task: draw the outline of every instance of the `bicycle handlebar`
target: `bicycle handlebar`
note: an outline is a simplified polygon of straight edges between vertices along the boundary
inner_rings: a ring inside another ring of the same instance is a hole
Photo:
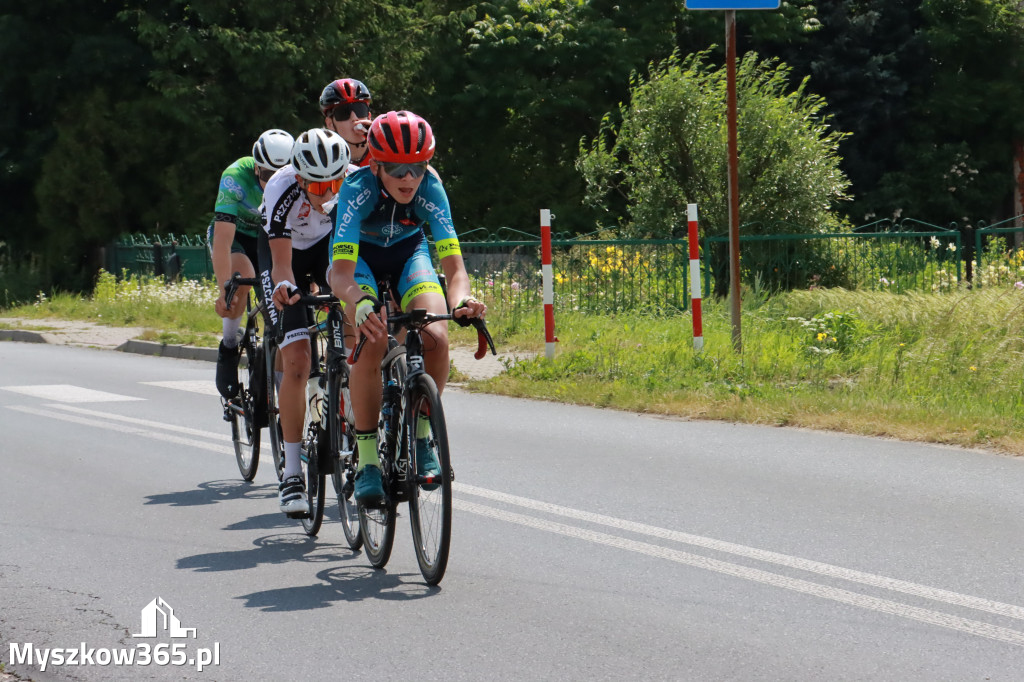
[[[259,281],[255,278],[243,278],[237,270],[228,281],[224,284],[225,294],[225,306],[226,310],[231,310],[231,302],[238,288],[242,286],[257,286]]]
[[[486,321],[482,318],[476,318],[456,317],[452,314],[445,314],[441,315],[430,313],[425,309],[417,308],[405,313],[397,313],[389,316],[388,321],[389,327],[396,329],[402,327],[419,330],[434,322],[452,320],[461,326],[472,326],[476,328],[478,333],[478,348],[474,355],[476,360],[482,359],[486,354],[488,347],[495,356],[496,352],[493,340],[486,326]],[[353,352],[348,359],[350,366],[357,361],[367,337],[362,336]],[[379,312],[382,304],[374,305],[375,312]]]

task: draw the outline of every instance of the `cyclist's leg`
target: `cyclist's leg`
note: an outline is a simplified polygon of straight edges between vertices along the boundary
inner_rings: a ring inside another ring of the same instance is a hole
[[[426,240],[423,239],[408,259],[398,280],[400,284],[398,290],[402,310],[406,311],[418,308],[427,309],[430,313],[443,315],[448,311],[438,276],[432,265]],[[438,322],[428,326],[421,331],[425,369],[435,381],[439,392],[443,392],[449,373],[449,354],[447,324]]]
[[[380,363],[386,351],[387,345],[386,340],[375,342],[367,340],[362,347],[358,361],[349,368],[349,389],[355,429],[355,442],[357,453],[357,473],[355,483],[355,495],[358,502],[373,502],[383,497],[378,449],[377,424],[380,411],[382,390]],[[363,292],[378,297],[375,275],[366,262],[360,257],[356,264],[355,281]],[[355,327],[352,317],[354,311],[349,305],[345,312],[346,322],[351,329]]]
[[[220,393],[227,399],[236,395],[239,389],[238,376],[239,351],[238,344],[246,307],[242,302],[246,301],[250,287],[244,286],[239,288],[236,304],[222,319],[222,340],[219,346],[216,370],[216,384]],[[229,254],[229,268],[232,273],[237,272],[243,277],[250,278],[255,276],[255,270],[246,251],[244,235],[235,231]],[[211,257],[214,253],[215,243],[218,248],[225,248],[221,241],[227,239],[234,226],[214,222],[208,229],[208,240]],[[253,238],[246,238],[254,243]]]
[[[281,483],[279,487],[279,503],[281,510],[287,513],[303,513],[309,510],[302,478],[301,443],[305,414],[305,390],[310,368],[310,348],[308,334],[305,325],[305,313],[301,307],[292,306],[281,312],[283,316],[284,337],[279,346],[279,356],[281,360],[281,380],[278,392],[278,406],[285,462]]]
[[[375,343],[367,339],[362,348],[358,361],[350,367],[350,391],[357,432],[375,432],[380,411],[381,393],[380,362],[386,351],[386,341]],[[378,296],[376,281],[374,275],[365,261],[361,257],[357,262],[355,277],[356,282],[362,291],[369,295]],[[354,312],[349,305],[345,311],[345,318],[348,326],[354,329],[355,325],[351,316]],[[365,464],[361,460],[360,467]]]
[[[446,314],[447,308],[439,280],[432,266],[425,239],[408,260],[398,281],[402,283],[399,293],[403,311],[422,307],[432,314]],[[445,386],[449,373],[449,357],[447,324],[434,323],[420,331],[425,371],[434,379],[439,395]],[[435,476],[440,473],[436,444],[432,434],[428,404],[424,402],[423,411],[418,412],[414,426],[416,439],[416,469],[419,476]],[[426,490],[436,489],[437,483],[423,485]]]

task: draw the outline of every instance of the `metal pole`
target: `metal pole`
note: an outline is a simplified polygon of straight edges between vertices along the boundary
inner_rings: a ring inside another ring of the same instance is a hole
[[[549,209],[540,209],[542,252],[543,305],[545,328],[545,355],[547,360],[553,360],[555,356],[555,344],[558,340],[555,334],[555,330],[553,310],[553,278],[551,232],[551,213]]]
[[[739,249],[739,199],[738,176],[737,111],[736,76],[736,27],[734,10],[725,10],[727,65],[727,100],[729,208],[730,290],[732,333],[733,346],[736,352],[742,352]]]
[[[697,216],[697,204],[691,203],[687,206],[688,220],[688,240],[692,320],[693,324],[694,350],[700,352],[703,347],[702,314],[702,305],[700,279],[700,269]]]

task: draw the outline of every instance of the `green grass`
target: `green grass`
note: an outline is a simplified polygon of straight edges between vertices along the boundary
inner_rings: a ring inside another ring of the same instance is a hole
[[[705,301],[703,352],[693,351],[690,314],[665,317],[639,314],[597,315],[575,312],[557,312],[557,352],[554,361],[544,359],[542,312],[490,301],[489,324],[500,352],[537,354],[510,366],[500,377],[466,383],[473,390],[665,415],[813,428],[994,449],[1005,453],[1024,454],[1024,290],[1008,285],[941,293],[906,293],[822,289],[769,296],[745,291],[741,324],[743,352],[734,352],[728,302]],[[167,286],[138,279],[118,282],[110,275],[101,275],[92,297],[57,295],[3,313],[11,317],[84,319],[115,325],[144,326],[155,341],[215,345],[221,323],[213,311],[213,284]],[[476,347],[475,331],[451,326],[450,335],[454,344]]]
[[[555,315],[559,342],[556,358],[549,362],[542,355],[517,364],[500,377],[470,384],[474,390],[667,415],[813,428],[968,446],[982,446],[1013,454],[1024,454],[1024,294],[1012,286],[943,294],[860,292],[837,289],[793,292],[769,298],[747,293],[741,323],[743,353],[733,352],[728,302],[705,302],[703,353],[692,348],[692,320],[688,314],[669,318],[634,315],[600,316],[566,312]],[[505,328],[499,311],[492,311],[491,318],[498,346],[543,350],[540,313]]]
[[[168,343],[209,346],[216,346],[221,328],[220,318],[214,313],[215,287],[212,281],[201,282],[187,281],[167,285],[159,278],[134,276],[124,279],[115,278],[112,274],[100,271],[93,294],[87,297],[69,293],[55,292],[48,296],[40,293],[34,303],[12,307],[3,312],[4,316],[25,318],[43,321],[47,318],[88,321],[111,326],[129,326],[146,328],[141,338]]]

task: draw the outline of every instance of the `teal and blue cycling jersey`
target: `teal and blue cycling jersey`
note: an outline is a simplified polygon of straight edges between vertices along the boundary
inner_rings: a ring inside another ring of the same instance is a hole
[[[461,253],[452,219],[447,195],[440,180],[431,172],[427,172],[411,202],[407,204],[398,203],[384,191],[380,183],[369,167],[361,167],[348,175],[339,192],[336,208],[335,227],[331,251],[333,260],[358,260],[360,242],[383,248],[389,248],[402,241],[423,233],[424,226],[429,225],[439,259]]]
[[[221,177],[215,208],[214,222],[220,221],[232,223],[240,233],[255,238],[262,227],[263,222],[260,209],[263,199],[263,190],[258,182],[254,158],[250,156],[240,158],[224,170]]]

